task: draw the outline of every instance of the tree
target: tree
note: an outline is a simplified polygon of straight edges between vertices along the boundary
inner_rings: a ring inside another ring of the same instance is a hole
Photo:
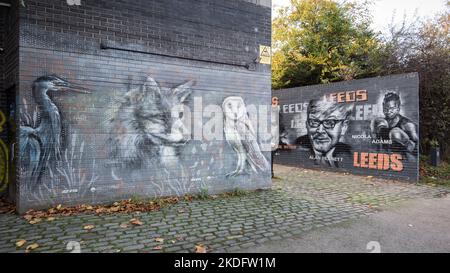
[[[383,69],[380,74],[385,75],[397,73],[418,72],[420,79],[420,111],[421,151],[426,154],[429,150],[431,141],[438,140],[445,158],[450,158],[450,118],[450,38],[449,34],[450,16],[450,1],[448,1],[445,10],[434,18],[423,22],[419,21],[411,24],[404,23],[399,26],[390,25],[390,34],[382,40],[382,45],[379,49],[376,60]]]
[[[331,0],[291,0],[291,6],[282,10],[273,22],[273,40],[274,52],[272,70],[273,88],[276,89],[347,80],[372,76],[380,73],[381,68],[377,66],[380,62],[372,62],[372,52],[377,52],[379,44],[374,33],[370,30],[371,18],[368,8],[370,2],[358,3],[352,1],[341,3]]]

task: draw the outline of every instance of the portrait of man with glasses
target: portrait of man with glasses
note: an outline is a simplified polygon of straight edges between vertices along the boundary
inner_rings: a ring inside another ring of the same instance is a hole
[[[344,136],[347,131],[349,124],[349,118],[353,107],[347,104],[341,104],[334,102],[330,102],[326,100],[313,100],[308,104],[306,125],[307,135],[298,138],[296,144],[309,153],[308,159],[313,160],[316,165],[323,165],[337,168],[342,167],[345,163],[352,164],[351,146],[344,143]]]

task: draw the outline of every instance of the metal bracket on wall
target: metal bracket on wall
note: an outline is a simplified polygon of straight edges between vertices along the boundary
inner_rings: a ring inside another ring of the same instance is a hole
[[[255,61],[252,62],[254,63],[240,63],[224,62],[216,61],[201,59],[185,57],[166,54],[150,52],[141,50],[127,48],[109,45],[101,41],[100,45],[100,49],[105,50],[109,50],[107,49],[114,50],[123,51],[142,54],[158,56],[173,58],[179,59],[196,61],[216,64],[227,65],[239,67],[243,67],[249,70],[255,70]]]

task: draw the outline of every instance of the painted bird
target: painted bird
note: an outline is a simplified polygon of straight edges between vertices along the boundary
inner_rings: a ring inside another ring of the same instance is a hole
[[[35,184],[39,182],[42,175],[48,163],[56,161],[61,158],[61,139],[62,127],[61,118],[58,107],[54,104],[48,93],[53,92],[71,91],[88,94],[88,89],[75,85],[60,77],[55,75],[38,77],[33,83],[32,88],[32,94],[40,113],[40,124],[35,128],[28,126],[20,126],[20,145],[21,167],[26,170],[31,170],[31,179]]]
[[[240,97],[233,96],[231,97],[227,97],[223,102],[222,108],[224,113],[224,131],[226,140],[235,152],[238,160],[236,169],[232,172],[225,175],[228,177],[235,177],[243,174],[247,174],[251,171],[256,173],[269,171],[271,167],[264,155],[262,153],[258,143],[256,133],[250,121],[244,100]]]

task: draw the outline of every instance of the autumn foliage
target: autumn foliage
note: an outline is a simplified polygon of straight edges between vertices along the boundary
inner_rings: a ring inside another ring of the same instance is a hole
[[[349,80],[361,78],[413,72],[418,72],[420,79],[420,128],[421,138],[420,149],[423,154],[427,154],[432,143],[438,141],[444,158],[450,158],[450,70],[450,37],[449,33],[450,13],[450,0],[440,14],[435,14],[434,18],[425,20],[415,20],[410,23],[406,20],[401,24],[387,23],[386,33],[382,34],[374,32],[371,27],[372,19],[370,8],[373,1],[299,0],[291,0],[291,6],[281,10],[273,22],[273,39],[272,88],[278,89]]]

